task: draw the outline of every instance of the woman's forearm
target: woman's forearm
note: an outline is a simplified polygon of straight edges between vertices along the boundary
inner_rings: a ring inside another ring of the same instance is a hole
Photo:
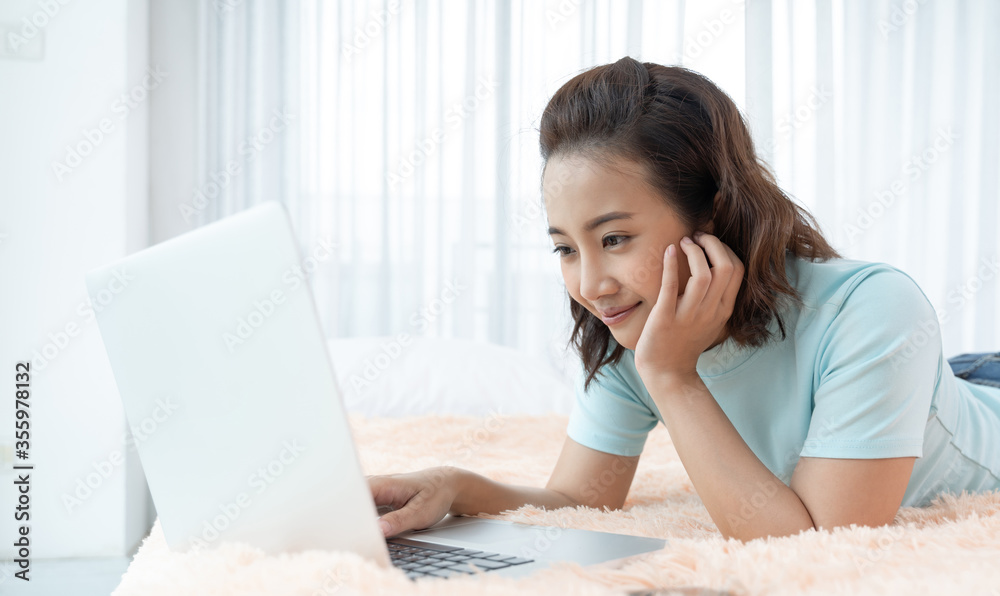
[[[555,509],[568,506],[577,506],[575,502],[565,495],[550,489],[511,485],[498,482],[464,469],[452,468],[453,480],[457,492],[450,511],[451,515],[475,515],[479,513],[498,514],[503,511],[516,509],[527,504],[548,509]]]
[[[723,535],[744,541],[766,536],[786,536],[814,527],[810,514],[796,493],[773,474],[750,449],[700,378],[695,375],[682,379],[674,379],[649,387],[650,393],[660,412],[679,457],[705,507]]]

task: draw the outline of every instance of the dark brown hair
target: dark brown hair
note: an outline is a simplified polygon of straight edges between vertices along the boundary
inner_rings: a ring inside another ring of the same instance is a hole
[[[702,229],[712,222],[714,235],[733,250],[745,266],[745,276],[725,333],[740,346],[760,346],[773,338],[768,324],[775,317],[783,339],[786,333],[778,311],[782,297],[797,301],[800,297],[785,275],[786,254],[815,261],[839,257],[820,232],[814,218],[779,189],[767,165],[757,157],[748,126],[731,98],[704,76],[687,69],[640,62],[626,56],[617,62],[589,69],[564,84],[549,101],[540,121],[541,154],[546,163],[554,155],[576,154],[605,164],[622,158],[643,166],[650,184],[691,229]],[[579,352],[587,375],[586,388],[604,365],[618,363],[625,349],[613,339],[607,326],[580,304],[570,298],[574,326],[570,341]]]

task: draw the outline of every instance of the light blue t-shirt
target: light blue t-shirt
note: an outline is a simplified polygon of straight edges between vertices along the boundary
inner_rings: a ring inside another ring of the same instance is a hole
[[[901,506],[924,506],[940,493],[1000,489],[1000,389],[971,383],[955,377],[942,352],[938,319],[929,300],[910,277],[889,265],[838,259],[818,263],[789,257],[785,266],[791,283],[800,292],[802,305],[786,303],[781,312],[786,334],[759,348],[740,348],[730,339],[700,355],[696,369],[720,406],[750,448],[771,472],[788,485],[799,456],[856,459],[918,457]],[[627,349],[617,365],[604,367],[585,393],[581,374],[567,432],[578,443],[603,452],[631,456],[641,454],[648,433],[663,419],[636,371],[633,351]],[[771,330],[779,329],[772,319]]]

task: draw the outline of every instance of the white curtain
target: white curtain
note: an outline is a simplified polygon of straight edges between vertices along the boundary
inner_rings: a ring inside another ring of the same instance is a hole
[[[996,273],[982,264],[998,264],[998,80],[998,4],[985,0],[950,3],[848,0],[713,2],[561,0],[273,2],[247,1],[204,5],[204,159],[206,180],[235,160],[243,165],[202,218],[207,222],[265,199],[280,199],[290,207],[305,252],[324,240],[337,246],[334,256],[318,264],[310,277],[329,337],[416,335],[467,338],[513,346],[565,370],[569,306],[540,207],[537,127],[546,101],[561,84],[584,69],[630,55],[645,61],[684,65],[704,73],[729,92],[748,115],[761,151],[773,165],[783,187],[816,214],[829,237],[847,257],[888,262],[912,274],[945,317],[945,352],[998,349]],[[273,131],[275,109],[286,115],[289,126]]]
[[[826,233],[847,258],[887,262],[911,274],[937,309],[946,356],[964,351],[1000,351],[997,280],[1000,275],[1000,209],[1000,37],[1000,3],[987,0],[931,2],[913,0],[777,2],[750,3],[752,26],[747,29],[747,64],[762,64],[759,77],[747,78],[758,141],[768,148],[780,182],[819,218]]]

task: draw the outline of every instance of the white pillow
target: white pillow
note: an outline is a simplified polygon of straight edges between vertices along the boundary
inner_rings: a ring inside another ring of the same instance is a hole
[[[533,415],[552,413],[569,414],[573,401],[573,386],[554,367],[513,349],[488,343],[451,339],[416,338],[409,335],[407,342],[391,337],[336,339],[328,341],[330,355],[348,411],[371,417],[397,417],[432,414],[485,416],[522,414]]]

